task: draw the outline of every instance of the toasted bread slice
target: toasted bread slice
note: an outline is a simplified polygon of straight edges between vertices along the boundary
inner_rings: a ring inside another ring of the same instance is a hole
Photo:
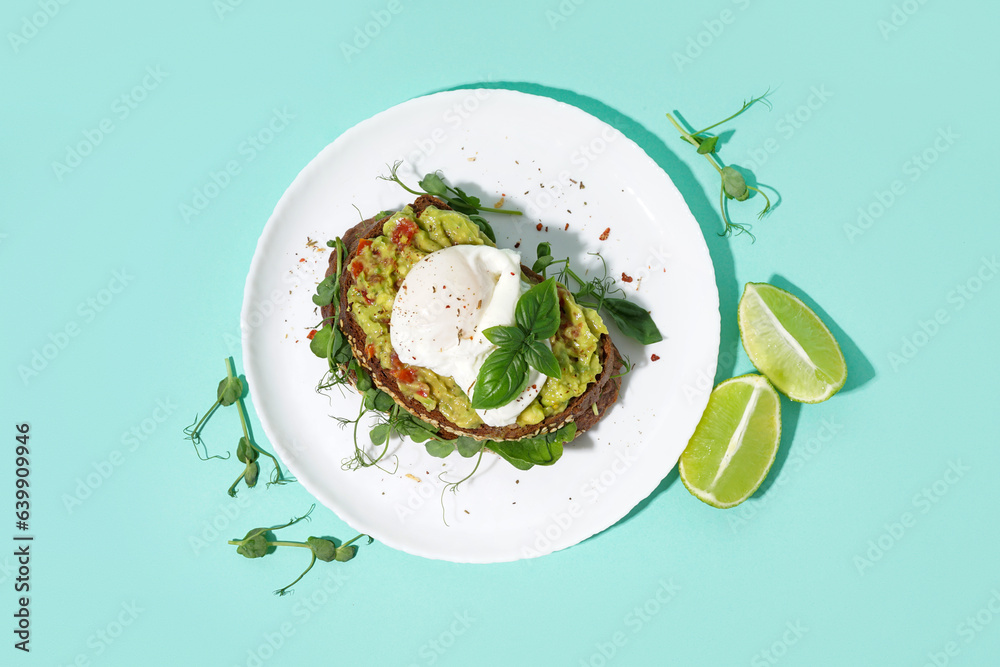
[[[350,345],[355,358],[369,373],[375,385],[388,394],[401,406],[416,417],[439,428],[441,437],[468,436],[478,440],[515,440],[555,431],[571,422],[575,422],[578,434],[594,426],[617,399],[622,379],[617,377],[622,365],[620,354],[607,334],[601,334],[598,345],[598,353],[603,369],[594,382],[590,383],[583,394],[571,400],[565,410],[531,426],[512,425],[501,427],[484,425],[472,429],[460,427],[449,421],[437,410],[430,411],[418,402],[409,399],[401,392],[396,380],[387,369],[382,368],[377,358],[368,358],[364,353],[366,341],[364,333],[350,311],[347,292],[355,280],[349,271],[343,271],[339,296],[341,316],[338,323]],[[382,227],[388,216],[366,219],[347,231],[342,238],[345,246],[344,266],[348,266],[356,251],[359,241],[365,238],[372,239],[382,234]],[[411,206],[417,216],[429,205],[442,210],[451,210],[449,206],[436,198],[425,195],[418,198]],[[522,271],[531,280],[539,282],[544,278],[522,264]],[[336,274],[336,253],[332,253],[327,276]],[[322,307],[322,317],[333,317],[333,305]]]

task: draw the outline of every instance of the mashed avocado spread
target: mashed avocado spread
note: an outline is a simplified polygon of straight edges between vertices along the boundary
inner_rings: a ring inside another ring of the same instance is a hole
[[[365,355],[374,358],[397,379],[401,392],[430,410],[438,409],[448,420],[463,428],[474,428],[482,425],[466,394],[450,377],[442,377],[427,369],[404,364],[397,357],[390,344],[389,322],[396,293],[411,267],[427,254],[452,245],[494,245],[471,220],[459,213],[429,206],[417,218],[408,206],[384,222],[381,236],[361,241],[349,268],[355,280],[348,292],[349,307],[366,336]],[[549,342],[562,370],[562,379],[547,378],[539,394],[518,416],[517,424],[523,426],[537,424],[549,416],[564,411],[570,400],[584,393],[588,384],[596,379],[602,369],[597,352],[599,336],[607,330],[597,311],[578,305],[565,287],[558,285],[561,315],[560,329]]]

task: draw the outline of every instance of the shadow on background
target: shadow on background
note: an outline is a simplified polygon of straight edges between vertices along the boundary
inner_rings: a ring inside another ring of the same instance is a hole
[[[738,345],[739,337],[735,314],[740,293],[735,276],[734,260],[729,244],[729,239],[718,236],[723,227],[715,201],[710,200],[689,166],[670,149],[658,135],[635,120],[599,100],[567,90],[533,83],[502,81],[498,82],[479,82],[452,87],[445,90],[457,90],[483,88],[516,90],[520,92],[548,97],[584,110],[617,130],[634,142],[666,172],[680,192],[702,230],[714,266],[720,301],[720,311],[730,315],[722,318],[720,350],[732,350]],[[628,521],[640,512],[657,496],[671,486],[678,477],[676,466],[650,495],[642,501],[615,525]],[[716,376],[717,380],[732,377],[737,355],[721,355]],[[677,133],[664,116],[662,127],[657,127],[671,137]],[[678,147],[683,149],[688,145],[678,140]],[[691,155],[697,157],[691,147]]]

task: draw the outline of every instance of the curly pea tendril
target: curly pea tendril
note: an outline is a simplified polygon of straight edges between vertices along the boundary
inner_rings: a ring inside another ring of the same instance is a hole
[[[247,412],[243,397],[246,392],[246,385],[236,374],[234,365],[231,358],[225,359],[227,374],[218,384],[215,402],[199,421],[197,414],[194,422],[185,429],[186,439],[192,442],[197,455],[201,460],[220,459],[224,460],[230,458],[229,452],[224,456],[209,454],[202,437],[202,432],[210,418],[221,407],[236,405],[242,426],[243,436],[239,439],[237,449],[237,459],[244,464],[244,469],[229,488],[228,493],[231,497],[235,497],[238,485],[242,480],[249,489],[256,485],[261,470],[258,460],[261,455],[270,458],[274,466],[267,486],[274,484],[280,485],[293,481],[284,477],[277,459],[271,454],[263,450],[252,439],[247,424]]]
[[[346,562],[354,558],[358,548],[352,544],[364,536],[370,545],[374,539],[364,534],[360,534],[338,546],[330,539],[311,536],[303,542],[269,539],[269,534],[291,526],[301,521],[306,520],[315,508],[314,503],[305,514],[279,526],[253,528],[241,539],[228,541],[229,545],[237,546],[237,552],[248,559],[260,558],[270,554],[278,547],[293,547],[310,549],[311,558],[310,563],[302,573],[288,585],[274,591],[276,595],[283,596],[291,592],[292,587],[300,581],[312,568],[317,560],[325,562]]]
[[[719,236],[730,236],[735,229],[737,234],[747,233],[753,241],[755,238],[745,225],[733,223],[729,217],[726,204],[727,200],[745,201],[749,198],[751,189],[765,198],[765,206],[758,214],[758,219],[762,219],[771,209],[771,202],[765,193],[756,187],[747,184],[742,173],[732,166],[726,166],[717,155],[716,148],[720,136],[705,134],[709,131],[737,117],[759,101],[770,109],[771,105],[767,98],[771,91],[769,90],[762,95],[744,102],[740,110],[725,119],[696,132],[689,132],[669,113],[665,114],[667,118],[681,134],[681,139],[695,146],[698,154],[703,155],[718,172],[721,180],[720,195],[720,209],[726,229]]]

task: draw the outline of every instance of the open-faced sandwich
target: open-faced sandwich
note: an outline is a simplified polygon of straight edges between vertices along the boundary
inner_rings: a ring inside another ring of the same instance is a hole
[[[596,309],[579,304],[566,286],[523,265],[517,251],[498,248],[479,223],[435,196],[423,195],[397,212],[383,212],[354,226],[334,243],[327,276],[313,300],[320,306],[324,325],[311,342],[314,353],[329,360],[331,374],[361,390],[369,407],[390,415],[385,428],[372,430],[372,442],[387,441],[391,430],[428,444],[428,451],[441,457],[457,449],[465,457],[485,449],[499,454],[518,468],[552,464],[562,454],[562,445],[596,424],[617,399],[621,383],[622,359]]]

